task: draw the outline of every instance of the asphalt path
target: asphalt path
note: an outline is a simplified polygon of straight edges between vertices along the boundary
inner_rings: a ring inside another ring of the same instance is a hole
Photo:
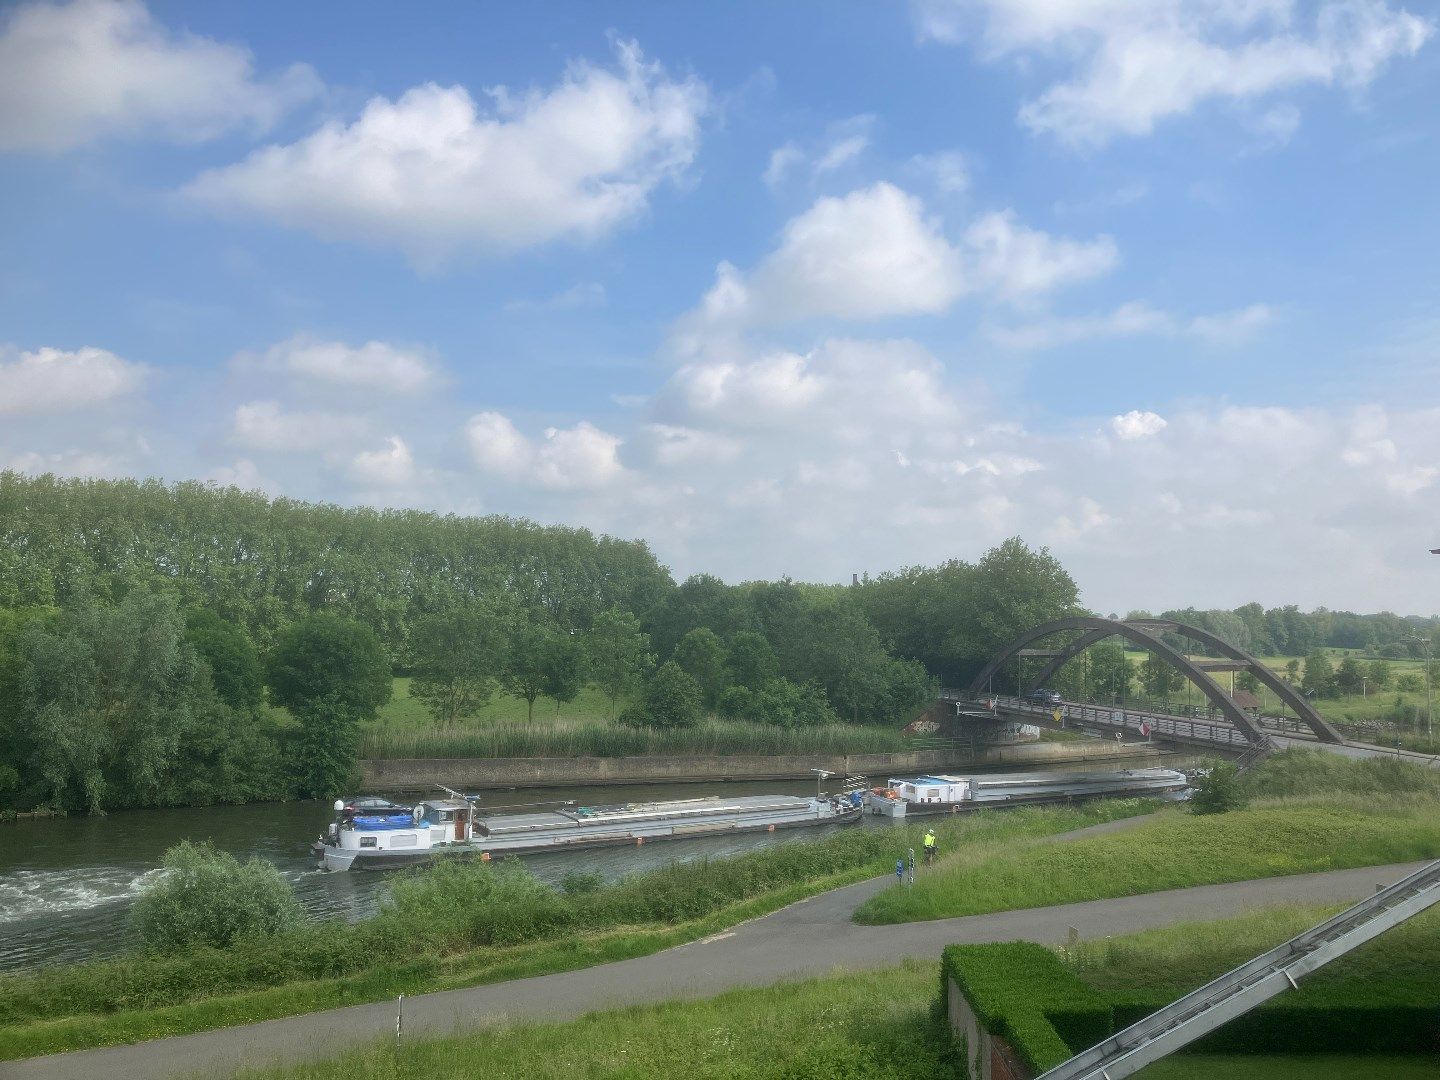
[[[875,879],[810,898],[712,937],[643,957],[574,971],[412,997],[403,1002],[406,1038],[441,1035],[519,1022],[568,1020],[596,1011],[669,1000],[706,998],[736,987],[757,986],[850,970],[892,966],[909,957],[935,959],[947,944],[1026,940],[1049,944],[1063,942],[1074,930],[1082,939],[1116,935],[1183,921],[1221,918],[1255,908],[1285,903],[1325,904],[1357,900],[1419,868],[1417,863],[1254,880],[1043,908],[888,926],[860,926],[850,918],[861,903],[891,884],[894,878]],[[242,1067],[295,1063],[333,1056],[395,1031],[396,1003],[392,1000],[140,1043],[0,1063],[0,1078],[7,1080],[83,1080],[227,1075]],[[1128,827],[1136,818],[1066,834],[1065,841]]]

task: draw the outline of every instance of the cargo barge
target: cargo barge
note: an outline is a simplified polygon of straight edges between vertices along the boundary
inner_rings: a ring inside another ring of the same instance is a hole
[[[485,859],[506,855],[642,844],[661,841],[859,821],[863,811],[862,783],[854,781],[836,795],[797,796],[789,795],[718,797],[598,806],[551,804],[482,810],[475,795],[423,801],[412,807],[376,800],[337,800],[335,820],[311,848],[320,868],[333,871],[384,869],[422,863],[441,856],[469,854]]]
[[[1091,798],[1144,796],[1176,801],[1188,798],[1191,784],[1183,772],[1163,768],[1083,772],[1035,772],[965,776],[940,775],[888,780],[886,787],[870,789],[865,798],[869,813],[895,818],[918,815],[966,812],[975,809],[1072,801]]]

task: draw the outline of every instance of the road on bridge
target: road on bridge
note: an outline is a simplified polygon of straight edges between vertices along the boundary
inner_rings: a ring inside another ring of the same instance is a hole
[[[558,974],[418,996],[404,1001],[407,1036],[432,1036],[517,1022],[562,1021],[603,1009],[713,996],[726,990],[829,974],[836,970],[892,966],[909,957],[936,959],[945,945],[1023,939],[1049,944],[1064,941],[1073,926],[1083,939],[1120,934],[1280,903],[1322,904],[1352,902],[1424,865],[1415,863],[1239,882],[1037,909],[890,926],[860,926],[851,921],[857,906],[891,883],[887,876],[823,894],[706,939],[640,958]],[[226,1075],[241,1067],[303,1062],[337,1055],[394,1032],[395,1002],[387,1001],[130,1045],[0,1063],[2,1080],[93,1080],[96,1076],[135,1078]],[[1063,841],[1131,827],[1145,817],[1104,824],[1056,838]]]

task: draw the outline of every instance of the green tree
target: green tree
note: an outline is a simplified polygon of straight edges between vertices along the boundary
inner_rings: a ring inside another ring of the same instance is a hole
[[[699,721],[702,711],[702,695],[700,685],[674,661],[668,661],[657,669],[646,684],[643,695],[642,714],[646,725],[662,729],[673,729],[693,726]]]
[[[253,714],[262,704],[265,684],[264,669],[257,650],[242,628],[223,619],[212,611],[201,609],[189,612],[186,617],[185,640],[209,666],[213,685],[220,699],[236,710]]]
[[[542,696],[549,696],[558,702],[573,700],[583,686],[586,668],[583,651],[575,637],[543,621],[544,616],[536,614],[531,621],[523,621],[514,625],[509,638],[509,658],[502,680],[506,691],[527,701],[527,720],[533,720],[534,703]]]
[[[1377,659],[1370,662],[1366,667],[1366,675],[1371,689],[1380,690],[1389,689],[1393,679],[1393,667],[1386,659]]]
[[[137,589],[113,608],[84,597],[50,623],[32,622],[20,636],[16,735],[23,768],[22,783],[41,801],[99,811],[105,806],[173,803],[185,779],[176,773],[183,746],[195,730],[198,715],[216,699],[204,664],[184,638],[184,622],[170,593]]]
[[[705,627],[699,627],[688,632],[677,645],[672,658],[700,687],[705,707],[713,708],[720,694],[727,684],[727,658],[725,646],[714,632]]]
[[[267,678],[272,704],[298,711],[320,701],[349,712],[356,721],[373,719],[379,707],[390,700],[392,689],[391,664],[375,632],[355,620],[319,611],[288,625],[279,637],[267,664]]]
[[[1184,676],[1167,661],[1153,653],[1148,653],[1141,665],[1139,678],[1146,695],[1154,699],[1162,699],[1184,687]]]
[[[649,639],[641,630],[639,620],[631,613],[615,607],[596,616],[586,641],[586,651],[591,677],[609,699],[610,715],[614,715],[619,698],[633,691],[652,662],[648,653]]]
[[[491,608],[472,605],[457,610],[429,616],[418,622],[411,637],[412,669],[411,696],[423,702],[433,717],[442,724],[451,724],[461,718],[472,717],[489,703],[507,666],[507,644],[503,624]]]
[[[1129,690],[1133,672],[1122,642],[1112,638],[1096,643],[1087,650],[1086,689],[1090,699],[1097,701],[1124,701],[1130,696]]]
[[[729,678],[735,684],[753,691],[778,674],[778,661],[775,651],[762,633],[747,630],[735,633],[730,640],[728,652]]]
[[[812,684],[798,684],[784,678],[768,680],[754,696],[752,718],[760,722],[783,728],[810,727],[833,723],[836,718],[823,691]]]
[[[132,909],[132,920],[145,946],[159,952],[177,951],[201,945],[225,948],[245,938],[270,936],[298,929],[305,921],[292,887],[273,864],[256,856],[241,864],[232,854],[216,851],[211,845],[183,841],[166,852],[162,864],[167,873],[145,888]]]
[[[374,718],[380,705],[389,700],[392,690],[390,663],[375,633],[354,620],[326,613],[315,613],[288,626],[281,634],[266,668],[272,703],[289,708],[299,724],[297,772],[303,792],[313,798],[337,795],[353,777],[358,750],[359,722]]]
[[[1309,696],[1317,698],[1330,698],[1337,695],[1336,673],[1330,659],[1323,649],[1315,649],[1306,657],[1301,683],[1302,690]]]
[[[1348,695],[1361,693],[1362,688],[1362,679],[1366,678],[1366,671],[1353,656],[1345,656],[1335,671],[1335,686],[1340,694]]]

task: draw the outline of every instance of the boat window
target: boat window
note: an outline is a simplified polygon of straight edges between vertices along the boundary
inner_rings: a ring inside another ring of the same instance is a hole
[[[364,836],[360,838],[360,847],[365,848],[373,848],[377,847],[377,838],[373,836]]]

